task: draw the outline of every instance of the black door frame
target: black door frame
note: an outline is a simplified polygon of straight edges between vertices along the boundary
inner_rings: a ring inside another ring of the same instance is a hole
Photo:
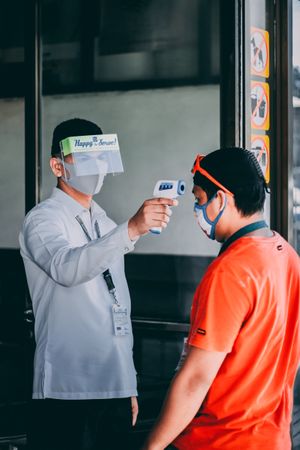
[[[41,0],[28,0],[25,10],[25,57],[25,77],[26,81],[25,86],[25,211],[26,213],[36,205],[40,200],[41,144],[42,140],[41,117],[42,91],[42,68],[41,45]]]
[[[274,193],[273,200],[274,222],[278,231],[292,244],[293,242],[293,177],[292,173],[293,167],[293,117],[292,94],[293,78],[292,67],[292,15],[293,7],[292,0],[276,0],[275,7],[275,35],[276,69],[275,73],[276,105],[275,125],[276,133],[276,159],[274,163],[277,169],[275,182],[272,187]]]

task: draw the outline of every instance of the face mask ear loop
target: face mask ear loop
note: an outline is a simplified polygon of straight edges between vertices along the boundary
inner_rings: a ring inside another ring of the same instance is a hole
[[[224,191],[220,191],[224,194],[224,203],[220,211],[222,212],[224,211],[227,204],[227,195]]]
[[[64,175],[61,176],[61,177],[65,182],[69,182],[68,181],[71,177],[71,175],[68,179],[67,174],[67,170],[65,164],[64,159],[59,157],[60,158],[57,158],[61,163],[63,166],[64,171]]]
[[[211,225],[213,225],[213,221],[211,221],[208,217],[207,212],[207,208],[210,203],[216,198],[217,194],[217,192],[214,196],[203,205],[198,205],[200,210],[201,209],[202,209],[203,215],[206,221]]]
[[[216,226],[219,221],[219,220],[223,214],[227,204],[227,198],[226,193],[224,193],[225,195],[224,205],[220,211],[217,216],[212,223],[211,236],[212,239],[215,239],[215,232]]]

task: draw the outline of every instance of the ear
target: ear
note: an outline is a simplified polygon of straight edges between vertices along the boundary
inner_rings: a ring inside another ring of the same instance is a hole
[[[220,210],[223,210],[226,204],[226,193],[224,191],[220,190],[217,193],[217,197],[219,204],[219,206]]]
[[[50,164],[51,169],[54,175],[58,178],[62,176],[63,174],[63,167],[61,162],[55,157],[51,157],[49,162]]]

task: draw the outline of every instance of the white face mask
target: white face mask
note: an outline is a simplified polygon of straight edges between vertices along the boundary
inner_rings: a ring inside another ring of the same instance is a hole
[[[217,194],[217,192],[209,201],[202,205],[200,205],[196,202],[195,201],[194,208],[194,213],[197,219],[198,224],[204,232],[210,239],[215,240],[215,228],[225,209],[227,201],[226,197],[225,195],[225,200],[224,205],[218,214],[216,218],[212,221],[208,218],[207,213],[207,206],[216,198]]]
[[[80,176],[75,175],[74,166],[75,165],[63,162],[65,169],[68,173],[68,177],[62,176],[63,180],[69,185],[78,191],[83,193],[87,195],[94,195],[100,192],[104,180],[105,174],[88,175]]]

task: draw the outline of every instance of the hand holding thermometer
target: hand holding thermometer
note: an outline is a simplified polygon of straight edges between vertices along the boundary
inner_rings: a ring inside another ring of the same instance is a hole
[[[179,196],[184,194],[185,192],[185,182],[181,180],[159,180],[156,184],[153,193],[153,197],[168,198],[175,199]],[[163,228],[159,227],[154,227],[156,228],[151,228],[150,231],[155,234],[160,234]]]

